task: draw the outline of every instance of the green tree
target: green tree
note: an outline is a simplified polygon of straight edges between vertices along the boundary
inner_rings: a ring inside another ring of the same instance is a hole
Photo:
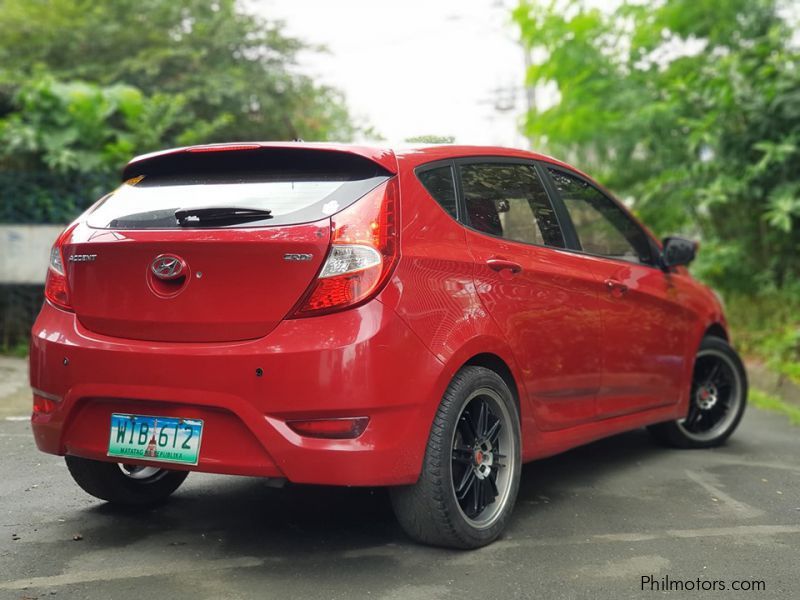
[[[281,25],[245,12],[235,0],[115,0],[109,3],[86,0],[0,0],[0,221],[65,222],[114,185],[120,168],[134,155],[165,147],[219,141],[288,139],[301,138],[308,140],[350,139],[356,131],[340,93],[295,72],[296,54],[308,46],[283,34]]]
[[[185,102],[182,96],[158,94],[147,97],[135,87],[119,84],[103,87],[82,82],[60,82],[50,77],[41,77],[23,85],[15,97],[17,109],[0,122],[0,133],[6,165],[24,168],[28,159],[33,155],[51,171],[64,173],[73,171],[92,172],[104,171],[124,163],[136,149],[155,147],[171,131],[180,125],[185,129],[180,137],[188,137],[187,128],[193,133],[196,128],[184,114]]]
[[[524,0],[513,13],[524,45],[538,58],[527,72],[527,84],[541,89],[557,89],[556,102],[529,113],[524,128],[535,144],[584,167],[633,204],[635,210],[660,234],[682,231],[702,238],[704,244],[696,270],[722,290],[745,292],[754,289],[798,289],[800,264],[800,53],[792,41],[792,30],[778,14],[775,0],[666,0],[660,3],[625,3],[610,12],[589,8],[579,1],[540,3]]]
[[[121,83],[133,86],[146,95],[180,96],[184,112],[198,122],[200,136],[209,141],[259,139],[348,139],[355,133],[340,93],[294,71],[297,52],[308,46],[283,34],[281,22],[268,21],[244,11],[236,0],[116,0],[107,3],[90,0],[1,0],[0,25],[0,106],[7,106],[17,88],[43,70],[62,81],[83,81],[107,87]],[[160,141],[180,144],[179,134]]]
[[[198,126],[184,111],[184,102],[181,96],[158,94],[148,97],[132,86],[118,84],[106,87],[80,82],[63,83],[44,76],[24,84],[13,98],[16,109],[0,121],[0,195],[4,196],[0,208],[0,221],[67,222],[89,203],[116,185],[119,169],[137,150],[157,147],[168,131],[184,128],[184,135],[197,133]]]

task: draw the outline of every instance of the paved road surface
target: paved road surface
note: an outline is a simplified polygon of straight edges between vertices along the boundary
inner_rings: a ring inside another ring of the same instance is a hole
[[[379,599],[478,598],[799,598],[800,588],[800,429],[789,426],[783,417],[750,409],[738,434],[724,448],[710,451],[670,451],[653,444],[644,431],[632,432],[526,466],[514,520],[505,538],[484,550],[462,553],[419,547],[407,541],[395,523],[383,490],[295,487],[273,490],[257,479],[192,474],[168,505],[146,513],[118,512],[84,494],[71,481],[61,458],[37,453],[26,421],[7,420],[28,408],[16,392],[1,402],[0,432],[0,598],[104,599],[371,598]],[[651,575],[656,580],[724,581],[729,591],[696,593],[641,591],[641,577]],[[764,581],[765,591],[729,592],[733,580]]]

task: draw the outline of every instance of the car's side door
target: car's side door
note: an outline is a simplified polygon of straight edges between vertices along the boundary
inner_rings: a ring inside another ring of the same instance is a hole
[[[592,421],[595,414],[595,397],[601,383],[600,327],[598,290],[594,276],[586,269],[581,257],[562,251],[565,242],[557,214],[541,180],[547,176],[532,161],[492,158],[456,160],[457,180],[468,245],[475,261],[475,284],[480,298],[508,342],[520,368],[537,427],[544,430],[554,430]]]
[[[680,284],[658,266],[658,247],[646,231],[616,202],[585,178],[569,170],[548,166],[547,171],[559,201],[563,203],[574,231],[579,250],[585,261],[585,268],[596,274],[601,300],[603,375],[601,388],[597,397],[597,417],[603,419],[679,402],[681,396],[692,312],[681,301]]]

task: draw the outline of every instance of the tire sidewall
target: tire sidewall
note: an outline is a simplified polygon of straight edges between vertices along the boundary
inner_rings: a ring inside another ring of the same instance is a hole
[[[69,471],[76,483],[86,492],[100,499],[122,506],[133,506],[146,507],[161,504],[181,485],[188,475],[188,471],[167,470],[157,478],[151,479],[137,480],[125,475],[117,463],[93,460],[67,454],[65,459]]]
[[[116,486],[130,498],[132,504],[141,505],[157,504],[163,501],[181,484],[188,474],[187,471],[167,471],[160,474],[157,478],[151,479],[137,480],[125,475],[121,470],[118,465],[114,465],[119,473],[116,477]]]
[[[446,443],[441,449],[446,456],[437,457],[443,466],[442,475],[443,496],[447,511],[452,515],[451,523],[457,536],[469,547],[478,547],[488,544],[499,536],[505,528],[513,510],[519,488],[521,472],[521,440],[519,414],[518,408],[508,387],[501,377],[487,368],[473,367],[462,373],[465,377],[457,378],[448,390],[454,402],[448,404],[446,408],[446,425],[443,432],[443,438]],[[491,525],[484,527],[477,527],[466,518],[458,504],[452,482],[453,472],[451,450],[458,419],[474,391],[484,388],[490,389],[498,395],[504,404],[510,420],[511,435],[514,441],[514,454],[511,481],[506,504],[498,517]]]

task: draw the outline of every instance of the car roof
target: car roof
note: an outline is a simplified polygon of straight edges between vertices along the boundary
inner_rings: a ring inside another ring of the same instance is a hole
[[[611,198],[615,197],[610,191],[584,172],[569,164],[547,155],[527,150],[497,146],[442,144],[403,144],[388,146],[328,142],[278,141],[266,141],[256,142],[248,141],[198,145],[168,149],[135,157],[128,163],[123,172],[123,180],[133,175],[141,163],[167,155],[184,152],[205,152],[242,150],[264,148],[289,148],[343,152],[364,157],[376,162],[392,173],[399,172],[398,161],[403,161],[408,169],[427,163],[442,160],[475,157],[506,157],[542,161],[571,170],[591,182]],[[645,228],[653,239],[657,239],[647,227],[640,223],[627,207],[617,201],[619,205],[628,215]]]
[[[568,168],[590,179],[590,177],[574,167],[550,156],[526,150],[499,146],[440,144],[404,144],[389,146],[323,142],[290,142],[265,141],[261,142],[238,142],[198,145],[168,149],[135,157],[128,164],[125,170],[129,172],[130,168],[159,157],[184,152],[202,152],[229,151],[264,148],[291,148],[343,152],[358,155],[374,161],[393,173],[398,171],[397,161],[401,160],[412,168],[418,165],[439,160],[459,158],[487,156],[538,160]]]
[[[410,158],[421,163],[437,160],[468,157],[495,156],[538,160],[562,166],[580,172],[570,165],[548,155],[528,150],[500,146],[478,145],[431,144],[406,144],[391,148],[398,157]]]

